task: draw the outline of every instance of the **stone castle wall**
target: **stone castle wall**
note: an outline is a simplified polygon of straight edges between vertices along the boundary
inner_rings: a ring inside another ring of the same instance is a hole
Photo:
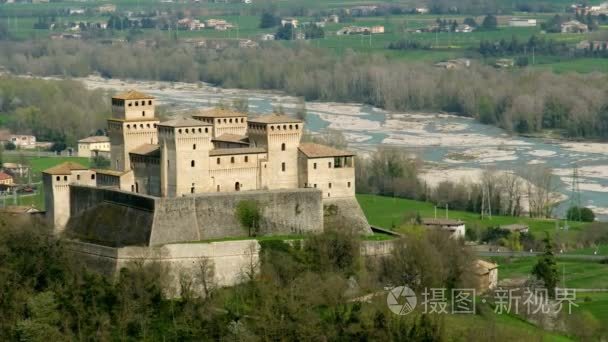
[[[170,243],[248,236],[248,231],[241,226],[236,214],[236,208],[241,201],[249,200],[257,203],[261,213],[260,235],[277,235],[315,233],[323,231],[323,206],[320,190],[312,189],[269,190],[222,193],[210,193],[174,198],[160,198],[109,189],[81,186],[71,186],[70,197],[71,210],[66,235],[71,238],[109,246],[157,246]]]

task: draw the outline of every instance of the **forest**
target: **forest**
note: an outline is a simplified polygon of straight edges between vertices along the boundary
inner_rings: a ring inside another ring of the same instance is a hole
[[[608,88],[608,76],[604,74],[557,74],[547,71],[523,69],[513,70],[500,70],[476,64],[463,70],[444,70],[425,64],[391,59],[379,54],[356,53],[348,50],[343,54],[335,54],[303,44],[286,47],[273,43],[261,48],[247,49],[228,48],[220,51],[209,49],[198,49],[191,45],[178,43],[168,39],[158,37],[144,46],[140,44],[118,46],[96,43],[69,41],[30,42],[24,43],[0,43],[0,64],[15,74],[82,76],[98,73],[104,77],[193,82],[203,81],[224,87],[255,89],[276,89],[311,100],[367,103],[390,110],[444,111],[475,118],[482,123],[496,125],[514,133],[533,133],[550,130],[570,138],[608,139],[608,100],[605,95]]]

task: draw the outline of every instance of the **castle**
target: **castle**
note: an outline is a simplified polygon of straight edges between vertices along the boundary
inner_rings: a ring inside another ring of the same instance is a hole
[[[274,114],[250,118],[244,113],[221,109],[203,110],[190,117],[161,122],[155,115],[155,98],[136,91],[129,91],[112,97],[112,115],[108,122],[108,133],[111,149],[111,170],[89,169],[75,163],[64,163],[43,172],[47,218],[60,234],[69,226],[95,241],[103,240],[98,237],[119,228],[130,232],[134,229],[119,223],[106,223],[105,227],[96,229],[81,226],[100,225],[99,210],[112,204],[111,215],[121,215],[123,206],[142,213],[146,210],[154,212],[153,218],[136,223],[148,222],[151,231],[172,231],[191,215],[199,231],[194,232],[184,224],[184,229],[192,233],[154,240],[149,232],[144,240],[122,241],[122,244],[143,244],[148,245],[193,239],[214,238],[239,235],[231,226],[238,225],[233,216],[227,212],[226,201],[230,201],[231,211],[240,199],[250,198],[265,203],[266,226],[270,227],[269,233],[278,233],[283,225],[288,233],[322,230],[328,204],[333,214],[340,208],[344,220],[355,220],[354,227],[369,233],[369,228],[355,199],[355,157],[353,153],[318,144],[301,142],[305,122],[290,116]],[[169,212],[179,211],[171,227],[159,228],[160,212]],[[294,209],[279,209],[288,204],[294,196],[307,199],[303,201],[294,199]],[[209,209],[221,200],[225,202],[222,208]],[[210,203],[203,209],[202,201]],[[140,216],[130,214],[134,219]],[[303,217],[299,222],[295,217]]]
[[[63,236],[69,249],[92,270],[109,275],[117,275],[119,270],[134,263],[157,262],[166,268],[168,296],[180,296],[180,280],[184,274],[194,274],[198,263],[206,259],[215,267],[212,281],[219,286],[230,286],[241,282],[244,270],[257,268],[261,246],[239,218],[238,212],[242,202],[254,203],[259,213],[259,222],[254,234],[258,236],[272,235],[289,238],[318,233],[330,226],[340,229],[351,229],[363,234],[371,234],[371,229],[355,197],[355,157],[352,153],[321,145],[301,142],[305,122],[289,116],[272,114],[249,118],[247,114],[218,109],[202,111],[190,117],[160,122],[155,114],[155,98],[133,90],[112,97],[112,116],[108,121],[111,163],[110,170],[90,169],[73,162],[67,162],[43,171],[43,179],[46,207],[45,215],[56,234]],[[371,255],[386,255],[389,247],[372,248]]]

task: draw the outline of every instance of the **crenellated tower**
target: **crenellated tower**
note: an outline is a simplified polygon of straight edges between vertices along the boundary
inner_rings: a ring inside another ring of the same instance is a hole
[[[161,161],[161,192],[162,196],[174,197],[189,194],[211,191],[211,183],[209,175],[209,152],[213,146],[211,141],[212,125],[201,121],[188,118],[180,118],[161,123],[158,126]]]
[[[131,165],[129,152],[142,145],[147,144],[158,144],[157,125],[160,121],[155,118],[155,98],[151,96],[134,91],[129,91],[112,97],[112,116],[108,121],[108,133],[111,144],[111,168],[118,171],[126,171],[131,170]]]
[[[304,123],[300,120],[286,115],[266,115],[248,120],[248,130],[250,142],[252,146],[263,147],[267,148],[268,160],[261,171],[262,177],[262,187],[270,189],[298,188],[298,148],[302,136]]]

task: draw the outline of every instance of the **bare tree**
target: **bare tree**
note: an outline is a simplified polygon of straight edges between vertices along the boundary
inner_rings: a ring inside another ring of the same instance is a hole
[[[531,217],[549,217],[553,208],[557,204],[557,200],[554,194],[558,185],[557,177],[552,173],[552,169],[544,165],[531,165],[525,169],[523,176],[526,180],[526,187],[529,205],[529,213]]]
[[[213,292],[216,288],[215,273],[215,265],[213,260],[207,257],[202,257],[197,261],[195,271],[195,277],[199,284],[202,288],[204,296],[209,297]]]

